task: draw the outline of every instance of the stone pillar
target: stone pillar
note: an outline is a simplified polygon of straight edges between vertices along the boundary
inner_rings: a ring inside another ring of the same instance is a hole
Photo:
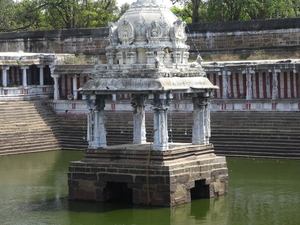
[[[131,104],[131,105],[133,108],[133,119],[134,123],[133,136],[133,143],[136,144],[142,144],[146,143],[146,135],[145,116],[145,104],[147,96],[145,95],[132,95]]]
[[[172,94],[169,92],[165,93],[154,93],[149,95],[149,99],[152,99],[153,111],[154,126],[153,135],[153,150],[168,150],[169,146],[168,143],[168,139],[167,118],[167,112],[172,98]]]
[[[278,84],[277,73],[279,73],[282,71],[278,69],[273,69],[275,70],[269,72],[272,72],[272,79],[273,77],[272,82],[272,100],[276,100],[278,97]]]
[[[164,62],[164,60],[165,52],[163,51],[157,51],[157,57],[158,57],[160,62]]]
[[[204,94],[196,94],[196,95],[193,99],[194,110],[193,113],[193,127],[192,144],[195,145],[200,145],[207,144],[209,143],[210,131],[210,113],[208,105],[208,102],[209,92],[208,92],[203,95]]]
[[[176,51],[172,53],[174,59],[174,63],[176,64],[180,64],[181,62],[180,58],[181,60],[181,53],[178,51]]]
[[[127,63],[128,64],[135,64],[136,62],[136,53],[134,52],[127,52],[127,61],[126,59]]]
[[[76,100],[78,99],[77,86],[77,77],[79,76],[75,75],[72,77],[73,85],[73,99]]]
[[[227,99],[228,97],[228,76],[227,78],[228,73],[225,69],[223,72],[222,70],[222,84],[223,88],[222,97],[223,99]]]
[[[107,52],[109,53],[106,53],[107,58],[108,62],[109,65],[113,65],[114,63],[115,54],[113,53]]]
[[[89,111],[90,111],[88,115],[88,127],[87,129],[89,148],[95,149],[99,148],[103,148],[107,147],[106,135],[105,120],[105,114],[104,110],[105,106],[105,100],[106,96],[104,95],[87,95],[86,97],[85,95],[87,106],[88,104]]]
[[[44,70],[45,66],[41,65],[40,65],[36,67],[40,68],[39,69],[39,83],[40,85],[44,85]]]
[[[152,51],[148,51],[147,53],[146,51],[147,60],[147,64],[152,64],[150,65],[154,64],[155,60],[154,56],[154,52]]]
[[[29,69],[29,66],[25,66],[21,67],[23,73],[22,80],[22,85],[25,87],[27,87],[28,83],[27,85],[27,69]]]
[[[59,89],[58,80],[60,76],[61,75],[55,74],[51,74],[51,76],[54,80],[54,100],[59,100],[60,98],[59,93]]]
[[[211,135],[211,129],[210,112],[210,98],[211,92],[207,92],[206,95],[207,96],[205,104],[204,119],[205,117],[204,121],[206,134],[205,137],[205,144],[209,144],[210,139]]]
[[[183,55],[183,64],[188,64],[189,54],[191,53],[187,52],[184,52]]]
[[[118,59],[119,65],[120,65],[124,64],[123,53],[124,52],[118,52],[116,55],[117,61]]]
[[[2,83],[3,87],[7,87],[7,71],[8,71],[10,67],[8,66],[3,66],[1,67],[2,71]]]
[[[246,74],[246,100],[252,100],[253,92],[252,75],[256,72],[250,68],[245,68],[247,69],[242,72],[244,74]]]

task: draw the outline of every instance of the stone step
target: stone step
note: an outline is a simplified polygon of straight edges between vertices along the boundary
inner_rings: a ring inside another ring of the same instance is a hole
[[[31,152],[55,150],[61,149],[58,139],[53,135],[60,130],[59,126],[55,125],[57,121],[57,118],[51,107],[41,100],[37,100],[35,101],[18,101],[0,102],[0,122],[1,126],[0,135],[0,155],[4,155],[17,154]]]
[[[48,147],[50,148],[42,148],[44,149],[38,148],[24,149],[24,148],[17,150],[16,149],[9,151],[10,150],[4,151],[0,151],[0,156],[4,156],[20,154],[35,153],[39,152],[54,151],[60,150],[62,149],[57,149],[52,146]]]

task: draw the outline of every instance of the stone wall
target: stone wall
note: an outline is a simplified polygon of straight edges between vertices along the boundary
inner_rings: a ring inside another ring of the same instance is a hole
[[[0,33],[0,52],[15,52],[20,50],[25,52],[46,53],[65,53],[78,54],[82,53],[86,55],[97,55],[99,54],[105,58],[105,48],[109,45],[108,36],[108,28],[98,28],[96,29],[79,29],[61,30],[39,31],[18,32],[14,33]]]
[[[189,36],[188,43],[191,47],[191,53],[193,54],[198,48],[202,56],[212,54],[235,53],[244,55],[245,58],[255,50],[263,50],[268,53],[273,54],[283,53],[288,51],[292,52],[300,50],[299,40],[300,38],[300,18],[289,18],[285,19],[260,20],[252,21],[243,21],[221,22],[212,23],[188,24],[188,30]]]
[[[290,51],[294,52],[300,50],[299,40],[300,38],[300,18],[253,21],[241,21],[210,23],[188,24],[187,31],[189,37],[187,42],[191,47],[190,52],[192,56],[196,55],[198,49],[203,56],[211,54],[221,54],[229,52],[243,54],[247,57],[253,50],[264,50],[269,53],[275,54]],[[105,47],[109,44],[108,40],[109,28],[96,28],[94,29],[80,29],[64,30],[38,31],[7,33],[0,33],[0,52],[16,51],[21,50],[27,52],[60,53],[73,53],[77,54],[82,53],[88,55],[96,55],[100,54],[100,59],[105,59]]]

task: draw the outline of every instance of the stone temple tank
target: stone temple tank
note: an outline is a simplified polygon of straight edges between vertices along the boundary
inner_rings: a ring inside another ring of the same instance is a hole
[[[109,35],[110,45],[106,48],[107,64],[102,64],[95,60],[94,70],[89,81],[82,88],[83,96],[86,100],[90,112],[88,116],[88,136],[89,146],[84,157],[80,162],[70,162],[69,183],[69,199],[104,201],[127,198],[135,204],[145,204],[165,206],[172,206],[183,203],[190,202],[191,198],[210,197],[227,193],[228,174],[225,157],[215,156],[213,145],[209,143],[210,131],[210,121],[209,100],[212,90],[218,88],[209,81],[201,65],[202,57],[198,56],[195,62],[189,63],[189,46],[185,44],[187,37],[185,30],[186,24],[175,16],[164,4],[154,0],[138,0],[132,4],[129,10],[122,16],[118,22],[109,24]],[[133,113],[133,143],[107,147],[105,123],[105,100],[113,94],[130,94]],[[193,120],[194,119],[192,143],[169,143],[168,134],[168,111],[174,93],[186,93],[194,104]],[[145,117],[145,106],[147,101],[151,101],[153,113],[153,144],[146,140]]]

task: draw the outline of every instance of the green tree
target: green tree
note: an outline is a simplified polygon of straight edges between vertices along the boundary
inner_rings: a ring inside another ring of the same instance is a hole
[[[174,3],[180,3],[184,6],[179,11],[176,7],[172,9],[175,14],[181,17],[188,22],[190,21],[194,23],[202,22],[225,21],[247,20],[264,19],[284,18],[291,17],[297,17],[299,14],[300,0],[201,0],[170,0]]]
[[[0,17],[0,31],[32,30],[35,29],[41,30],[56,29],[89,28],[94,27],[100,27],[107,26],[109,21],[115,21],[118,17],[118,9],[116,5],[116,0],[41,0],[24,0],[16,2],[12,0],[0,0],[0,6],[2,10]]]

